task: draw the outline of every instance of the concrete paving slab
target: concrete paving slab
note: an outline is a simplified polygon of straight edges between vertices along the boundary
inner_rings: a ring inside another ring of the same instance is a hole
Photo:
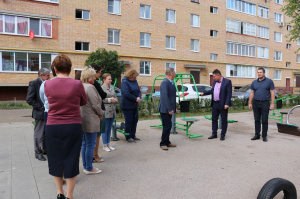
[[[3,199],[10,198],[8,199],[12,198],[11,191],[11,185],[6,185],[8,186],[0,186],[0,198]]]

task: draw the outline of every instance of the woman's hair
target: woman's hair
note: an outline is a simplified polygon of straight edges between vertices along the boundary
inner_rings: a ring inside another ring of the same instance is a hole
[[[96,73],[100,71],[101,69],[102,71],[102,67],[99,65],[95,64],[91,64],[90,67],[92,67],[94,69]]]
[[[75,78],[76,80],[80,80],[82,71],[81,70],[77,70],[75,73]]]
[[[56,68],[58,74],[59,73],[70,74],[72,65],[72,63],[70,59],[67,55],[62,54],[60,55],[59,55],[53,60],[51,68],[52,68],[52,66]]]
[[[134,69],[130,69],[125,75],[127,78],[136,77],[140,74]]]
[[[102,80],[104,80],[108,77],[112,75],[108,73],[104,73],[102,76]]]
[[[82,83],[85,83],[90,81],[94,78],[93,77],[96,73],[94,69],[90,67],[86,67],[82,70],[80,79]]]

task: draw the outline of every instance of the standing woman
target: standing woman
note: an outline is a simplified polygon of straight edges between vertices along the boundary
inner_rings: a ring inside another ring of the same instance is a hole
[[[138,73],[135,69],[130,69],[123,78],[122,81],[121,87],[122,91],[121,104],[121,108],[124,114],[125,118],[125,132],[126,140],[131,143],[135,142],[137,140],[141,140],[135,136],[138,119],[138,104],[140,104],[141,100],[141,94],[139,86],[137,82],[136,78],[139,74]]]
[[[83,84],[87,97],[87,104],[81,107],[82,123],[83,136],[82,145],[82,160],[84,169],[83,172],[88,175],[91,174],[97,174],[103,172],[97,168],[93,168],[92,164],[93,160],[93,156],[94,150],[96,144],[97,134],[100,130],[100,123],[103,119],[103,111],[101,108],[102,100],[94,85],[95,78],[96,72],[90,67],[85,67],[81,74],[81,81]]]
[[[77,177],[79,173],[79,163],[80,151],[82,140],[82,124],[80,110],[80,106],[87,104],[87,98],[82,83],[69,77],[71,71],[72,63],[70,59],[65,55],[59,55],[54,59],[52,64],[58,77],[50,81],[45,82],[45,95],[47,96],[49,107],[45,137],[46,135],[46,142],[49,170],[49,174],[53,176],[57,187],[58,199],[65,199],[63,188],[63,178],[66,178],[67,190],[66,199],[73,199],[73,193]]]
[[[104,83],[102,86],[103,91],[107,93],[107,96],[105,100],[103,100],[105,107],[105,123],[106,129],[105,133],[102,133],[103,147],[104,145],[103,149],[108,152],[109,152],[116,149],[114,147],[110,146],[110,140],[111,130],[116,114],[116,105],[114,105],[118,102],[113,86],[111,86],[112,80],[111,76],[109,73],[105,73],[104,75],[103,73],[102,79]]]

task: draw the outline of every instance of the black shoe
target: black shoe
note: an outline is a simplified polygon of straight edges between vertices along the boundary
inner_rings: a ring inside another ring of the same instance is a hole
[[[41,153],[44,155],[47,155],[47,152],[45,151]]]
[[[253,140],[259,140],[260,138],[260,136],[256,135],[252,138],[250,139]]]
[[[57,199],[65,199],[65,196],[62,194],[58,194],[57,197]]]
[[[130,143],[135,143],[135,140],[131,138],[126,141]]]
[[[208,139],[212,139],[217,138],[217,135],[213,135],[209,137],[208,138]]]
[[[36,153],[35,158],[41,161],[46,161],[46,158],[41,154],[37,154]]]
[[[221,136],[220,140],[223,141],[225,140],[225,136]]]
[[[136,137],[132,139],[136,140],[134,141],[140,141],[140,139]]]
[[[267,137],[263,137],[263,141],[266,142],[268,141]]]

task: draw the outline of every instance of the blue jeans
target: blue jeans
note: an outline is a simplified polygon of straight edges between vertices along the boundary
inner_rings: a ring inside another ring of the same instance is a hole
[[[114,120],[114,116],[113,118],[106,118],[105,121],[105,126],[106,128],[105,133],[102,133],[103,146],[105,146],[105,147],[109,145],[110,141],[111,131]]]
[[[82,149],[81,147],[82,158],[83,166],[85,170],[90,171],[93,169],[92,163],[93,161],[93,152],[96,144],[97,132],[93,133],[87,133],[83,132]]]

